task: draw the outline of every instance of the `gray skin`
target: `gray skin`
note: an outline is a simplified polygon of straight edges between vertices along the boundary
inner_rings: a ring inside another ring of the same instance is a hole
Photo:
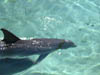
[[[43,38],[39,39],[23,40],[20,39],[13,34],[7,30],[5,29],[1,29],[4,34],[4,39],[0,41],[0,59],[9,58],[25,58],[23,57],[27,58],[29,56],[33,55],[37,54],[35,55],[40,55],[38,59],[37,58],[36,63],[38,63],[44,59],[48,54],[55,51],[56,50],[61,49],[65,49],[73,47],[77,47],[76,46],[73,42],[69,40],[59,39],[51,39]]]

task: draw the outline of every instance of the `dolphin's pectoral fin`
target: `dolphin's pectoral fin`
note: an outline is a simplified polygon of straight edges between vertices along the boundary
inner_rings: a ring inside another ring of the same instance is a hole
[[[43,54],[39,56],[39,58],[34,62],[37,63],[38,63],[44,59],[49,53],[45,54]]]
[[[4,35],[4,39],[3,40],[1,40],[8,44],[10,43],[14,43],[19,40],[21,40],[13,34],[7,30],[2,28],[3,29],[1,29]]]

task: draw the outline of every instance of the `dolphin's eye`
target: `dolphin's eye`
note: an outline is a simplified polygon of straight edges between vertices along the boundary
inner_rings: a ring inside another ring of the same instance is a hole
[[[57,49],[63,48],[62,47],[62,45],[66,42],[64,40],[59,44]]]

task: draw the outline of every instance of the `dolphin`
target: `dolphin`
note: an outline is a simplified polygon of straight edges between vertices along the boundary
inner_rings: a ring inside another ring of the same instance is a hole
[[[51,38],[36,38],[28,40],[23,40],[19,38],[11,32],[3,28],[1,28],[2,33],[3,31],[4,36],[3,40],[0,41],[0,59],[17,58],[15,59],[23,58],[27,58],[28,56],[35,55],[39,55],[38,60],[37,58],[36,63],[38,63],[43,60],[46,56],[52,52],[53,52],[59,49],[65,49],[73,47],[77,47],[76,46],[72,41],[68,40],[61,39]]]

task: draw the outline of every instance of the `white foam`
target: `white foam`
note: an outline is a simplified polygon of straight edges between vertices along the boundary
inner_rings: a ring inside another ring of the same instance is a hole
[[[32,37],[28,38],[24,37],[22,37],[19,39],[25,40],[30,39],[30,40],[34,38]],[[4,37],[0,37],[0,40],[4,39],[2,38]]]

